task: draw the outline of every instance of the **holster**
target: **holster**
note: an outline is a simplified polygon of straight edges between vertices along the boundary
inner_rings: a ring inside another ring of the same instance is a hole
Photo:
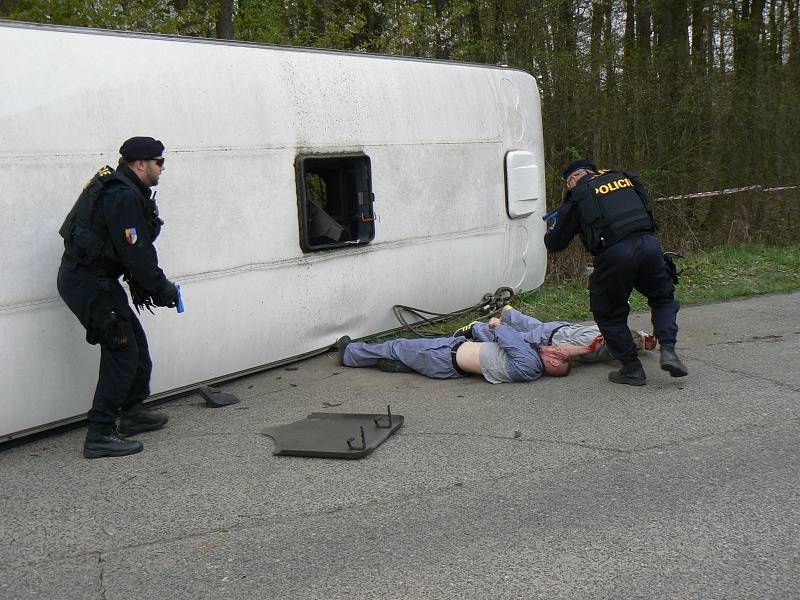
[[[679,284],[679,280],[678,271],[676,265],[674,262],[672,257],[666,254],[665,254],[664,258],[667,271],[675,285]]]
[[[112,349],[119,349],[128,346],[128,334],[129,328],[117,310],[110,287],[110,281],[99,277],[97,295],[90,308],[90,321],[86,336],[87,343],[94,344],[102,343]]]

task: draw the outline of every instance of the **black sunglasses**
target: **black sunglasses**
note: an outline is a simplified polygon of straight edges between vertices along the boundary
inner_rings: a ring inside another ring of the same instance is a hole
[[[163,157],[159,158],[154,158],[149,160],[152,160],[160,167],[164,166],[165,158]]]

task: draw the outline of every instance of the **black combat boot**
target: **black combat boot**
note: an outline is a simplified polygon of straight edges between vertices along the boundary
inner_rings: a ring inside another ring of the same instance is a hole
[[[119,430],[122,435],[131,436],[144,432],[157,430],[163,428],[168,421],[168,416],[162,413],[155,413],[145,409],[140,403],[122,411],[119,421]]]
[[[116,457],[129,455],[141,452],[143,448],[141,441],[121,439],[115,423],[109,423],[89,422],[83,453],[85,458]]]
[[[340,366],[344,366],[344,357],[345,351],[347,347],[352,341],[349,336],[346,335],[336,340],[336,346],[338,353],[338,362]]]
[[[610,372],[608,376],[609,381],[620,384],[624,384],[636,386],[642,386],[646,384],[646,374],[638,358],[635,362],[625,363],[619,371]]]
[[[675,343],[668,343],[666,344],[661,344],[661,354],[660,361],[661,369],[669,372],[672,377],[682,377],[688,375],[688,370],[675,352]]]

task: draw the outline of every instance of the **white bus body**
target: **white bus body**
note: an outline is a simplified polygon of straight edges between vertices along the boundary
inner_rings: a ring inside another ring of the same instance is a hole
[[[0,442],[82,417],[91,406],[100,352],[85,342],[85,332],[57,295],[55,280],[64,244],[56,232],[86,181],[104,164],[115,166],[121,141],[135,135],[151,135],[165,143],[166,169],[157,190],[164,227],[156,244],[166,276],[181,284],[187,312],[164,309],[142,316],[154,363],[152,393],[161,396],[260,368],[330,346],[340,335],[363,336],[397,327],[390,307],[398,303],[448,312],[474,303],[486,292],[504,286],[529,291],[544,280],[544,163],[539,94],[533,77],[517,70],[466,64],[150,35],[0,22],[0,186],[4,216],[0,228],[3,279],[0,285],[0,378],[6,390],[0,402]],[[374,198],[374,238],[368,243],[309,252],[302,250],[296,163],[299,155],[367,155]]]

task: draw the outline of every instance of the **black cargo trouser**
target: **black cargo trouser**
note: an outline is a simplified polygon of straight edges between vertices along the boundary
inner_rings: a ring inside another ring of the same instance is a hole
[[[594,268],[589,285],[591,311],[611,353],[624,364],[637,361],[637,351],[627,323],[630,308],[628,301],[634,287],[648,299],[654,332],[661,344],[675,343],[678,329],[676,320],[679,304],[674,297],[674,284],[666,267],[661,247],[657,239],[651,234],[634,234],[607,248],[594,258]]]
[[[64,258],[59,270],[57,282],[59,294],[87,331],[87,342],[100,345],[101,350],[99,374],[92,405],[87,417],[90,422],[113,422],[118,416],[120,411],[143,402],[150,393],[149,385],[152,367],[146,335],[138,319],[129,305],[127,296],[118,279],[101,277],[90,270]]]

